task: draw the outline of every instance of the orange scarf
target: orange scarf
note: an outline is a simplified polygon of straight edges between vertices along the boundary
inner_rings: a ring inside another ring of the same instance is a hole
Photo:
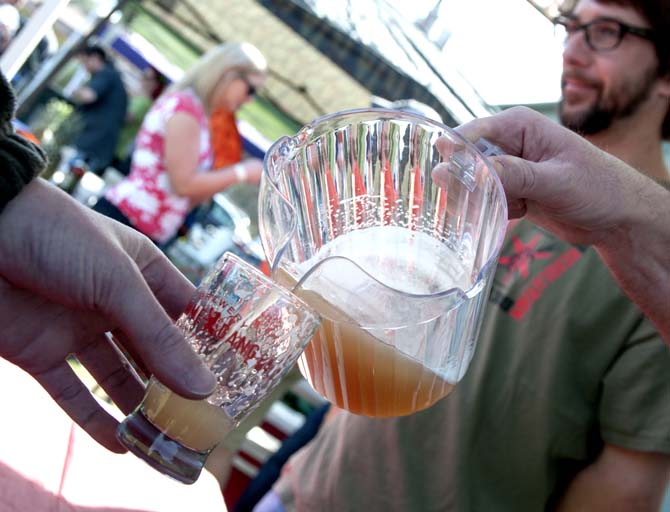
[[[234,113],[229,112],[220,108],[213,112],[210,118],[210,124],[211,142],[214,159],[214,169],[219,169],[236,163],[240,161],[242,157],[242,140],[237,127]]]

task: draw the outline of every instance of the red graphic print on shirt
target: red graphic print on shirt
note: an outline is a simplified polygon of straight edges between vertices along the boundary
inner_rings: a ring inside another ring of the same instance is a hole
[[[558,243],[542,231],[537,230],[532,233],[511,234],[511,242],[506,243],[499,260],[499,267],[491,293],[490,300],[499,306],[503,311],[516,320],[521,320],[541,297],[543,293],[551,284],[562,276],[581,258],[583,249],[570,246],[560,252],[556,247],[566,247]],[[526,240],[521,238],[525,236]]]

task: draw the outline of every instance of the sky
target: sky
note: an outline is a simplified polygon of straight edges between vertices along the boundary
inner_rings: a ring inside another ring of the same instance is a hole
[[[560,98],[561,46],[554,38],[552,24],[525,0],[443,0],[439,18],[435,30],[448,30],[451,34],[444,49],[444,57],[452,63],[477,90],[484,100],[491,105],[554,103]],[[415,19],[428,13],[437,0],[389,0],[398,10],[410,19]]]

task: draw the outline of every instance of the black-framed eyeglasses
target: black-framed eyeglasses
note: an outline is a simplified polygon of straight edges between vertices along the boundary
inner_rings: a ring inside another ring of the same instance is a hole
[[[612,18],[598,18],[587,23],[581,24],[574,18],[567,16],[558,16],[553,21],[557,35],[561,35],[565,42],[571,36],[582,30],[584,31],[586,43],[594,51],[608,51],[616,49],[619,46],[625,35],[629,33],[636,36],[653,41],[655,37],[654,31],[650,29],[631,26]]]
[[[239,79],[244,82],[247,88],[247,96],[251,97],[255,96],[257,92],[257,88],[250,80],[249,76],[242,72],[238,72],[232,77]]]

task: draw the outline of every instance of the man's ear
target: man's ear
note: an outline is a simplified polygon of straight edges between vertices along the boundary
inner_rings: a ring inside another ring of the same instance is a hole
[[[657,90],[660,95],[667,99],[670,99],[670,70],[658,79],[659,81]]]

